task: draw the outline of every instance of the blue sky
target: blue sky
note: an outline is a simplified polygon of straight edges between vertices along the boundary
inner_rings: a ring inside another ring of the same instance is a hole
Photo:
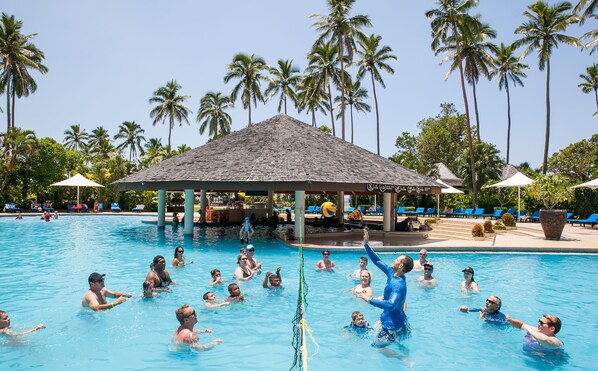
[[[279,59],[293,59],[303,72],[307,64],[305,57],[316,37],[309,14],[327,14],[325,1],[243,0],[198,1],[194,0],[151,1],[131,0],[76,1],[72,0],[7,0],[1,10],[24,22],[23,33],[39,33],[34,42],[45,54],[49,73],[36,78],[39,90],[29,98],[18,100],[16,111],[17,126],[35,130],[39,137],[50,136],[62,142],[64,130],[74,123],[89,131],[103,125],[113,137],[122,121],[135,121],[145,128],[145,138],[158,137],[167,142],[167,125],[152,125],[148,100],[157,88],[174,78],[182,87],[182,94],[191,96],[188,105],[193,111],[189,126],[175,127],[172,140],[174,147],[183,144],[196,147],[208,141],[207,133],[199,135],[199,125],[195,120],[200,98],[209,90],[230,94],[233,84],[224,85],[223,78],[233,55],[240,52],[259,55],[272,65]],[[363,31],[381,35],[383,44],[391,47],[398,58],[394,75],[384,75],[386,90],[377,88],[381,123],[381,155],[388,157],[396,152],[395,140],[403,131],[418,132],[416,125],[422,119],[437,115],[443,102],[453,102],[464,113],[458,73],[444,81],[449,65],[438,65],[443,56],[435,56],[430,48],[430,25],[423,13],[437,6],[433,0],[403,1],[357,0],[353,14],[368,14],[374,26]],[[577,87],[586,68],[597,61],[596,56],[562,44],[553,54],[551,62],[551,131],[550,154],[595,134],[598,123],[593,95],[584,93]],[[511,164],[529,161],[534,168],[542,165],[545,129],[545,71],[539,71],[536,54],[530,54],[525,61],[530,67],[525,85],[511,90],[512,135],[511,140]],[[477,87],[482,139],[496,145],[504,158],[506,145],[506,96],[494,81],[480,81]],[[498,32],[495,43],[515,41],[514,29],[524,21],[522,14],[532,1],[506,0],[481,0],[475,11]],[[355,115],[355,144],[376,152],[375,113]],[[276,114],[277,101],[253,109],[252,122],[259,122]],[[247,114],[240,102],[229,112],[233,119],[233,131],[247,126]],[[577,37],[596,25],[591,22],[583,27],[573,25],[566,33]],[[312,122],[309,115],[290,109],[289,114],[305,122]],[[326,116],[319,115],[318,124],[329,124]],[[371,106],[373,102],[369,79],[362,84],[370,91]],[[5,127],[6,116],[0,115],[0,127]],[[5,111],[6,98],[2,96],[0,103]]]

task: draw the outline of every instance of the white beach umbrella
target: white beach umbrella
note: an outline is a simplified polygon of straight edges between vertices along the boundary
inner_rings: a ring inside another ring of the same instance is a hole
[[[102,185],[94,182],[88,179],[81,174],[77,174],[67,179],[50,185],[55,186],[66,186],[77,187],[77,205],[81,204],[80,203],[79,196],[79,187],[105,187]]]
[[[464,193],[464,192],[447,184],[440,179],[437,179],[436,182],[447,188],[442,188],[441,191],[442,194],[460,194]],[[439,209],[440,205],[439,201],[440,197],[440,194],[437,194],[437,216],[439,216]]]
[[[573,187],[570,188],[585,188],[598,189],[598,178],[595,179],[588,182],[573,186]]]
[[[517,220],[520,220],[520,191],[522,187],[525,187],[533,183],[533,180],[522,173],[518,171],[516,174],[505,180],[501,182],[487,186],[490,187],[497,187],[501,188],[514,187],[518,187],[518,201]]]

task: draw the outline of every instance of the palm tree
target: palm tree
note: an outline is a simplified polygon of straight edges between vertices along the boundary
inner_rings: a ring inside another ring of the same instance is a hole
[[[76,124],[69,127],[71,128],[64,131],[65,136],[63,142],[66,148],[73,149],[76,151],[82,150],[86,143],[89,138],[89,136],[85,130],[81,130],[80,125]]]
[[[100,137],[97,141],[90,149],[90,153],[96,158],[105,160],[110,159],[115,151],[118,151],[119,156],[121,151],[121,150],[114,147],[111,140],[107,137]],[[91,144],[91,139],[90,142]]]
[[[476,87],[480,77],[483,76],[489,79],[489,68],[492,64],[492,58],[489,52],[496,52],[498,49],[496,45],[485,40],[496,37],[496,32],[487,24],[483,23],[477,18],[465,18],[461,27],[463,31],[460,48],[461,52],[461,58],[465,63],[464,72],[467,81],[472,87],[474,102],[474,109],[476,120],[476,131],[478,141],[481,141],[480,132],[480,126]],[[458,69],[458,59],[456,53],[456,44],[450,42],[444,47],[439,48],[439,52],[447,52],[451,53],[442,61],[453,61],[446,77],[447,79],[452,72]],[[451,38],[452,42],[455,39]]]
[[[143,155],[142,164],[146,167],[153,165],[161,161],[167,157],[167,153],[162,144],[161,139],[157,138],[150,138],[144,146],[145,148]]]
[[[265,100],[260,87],[261,81],[266,81],[268,78],[261,73],[269,68],[263,58],[253,55],[249,56],[245,54],[238,54],[233,57],[233,62],[227,66],[227,73],[224,78],[224,82],[227,83],[233,79],[241,79],[233,89],[231,95],[231,99],[234,104],[240,91],[241,91],[241,100],[244,108],[248,109],[248,126],[252,125],[251,116],[251,101],[257,108],[257,101],[264,102]]]
[[[522,78],[528,77],[523,70],[529,68],[529,66],[520,62],[519,58],[514,56],[514,52],[516,49],[513,45],[505,46],[502,42],[495,54],[492,64],[494,67],[490,72],[490,79],[498,74],[499,90],[505,88],[507,99],[507,117],[508,121],[507,132],[506,164],[510,164],[510,138],[511,126],[510,103],[509,78],[513,82],[513,86],[515,87],[518,85],[523,86]]]
[[[93,132],[89,135],[87,145],[89,146],[91,151],[93,151],[95,147],[99,146],[101,141],[109,140],[109,134],[107,130],[101,126],[100,126],[95,129],[91,131]]]
[[[337,65],[338,49],[336,45],[331,42],[327,43],[321,42],[314,45],[308,57],[309,63],[305,73],[311,76],[312,79],[315,79],[314,83],[320,86],[327,91],[327,96],[329,100],[328,106],[332,108],[332,102],[331,83],[334,83],[337,87],[341,85],[340,78],[340,70],[335,66]],[[331,123],[333,136],[336,136],[333,111],[330,108],[329,112]]]
[[[467,184],[473,184],[475,183],[478,189],[480,188],[489,181],[500,177],[504,164],[498,155],[498,150],[494,145],[484,142],[475,141],[474,147],[477,169],[475,182],[473,182],[470,176],[471,172],[467,161],[460,161],[459,164],[458,172]],[[463,150],[463,157],[467,157],[467,151]]]
[[[594,92],[597,109],[598,111],[598,63],[594,63],[593,65],[586,68],[587,74],[580,74],[579,77],[585,81],[581,83],[577,86],[583,91],[581,92],[588,94]]]
[[[15,20],[14,16],[9,16],[3,12],[0,23],[0,56],[2,71],[2,75],[0,78],[0,89],[7,94],[7,132],[14,128],[14,111],[11,111],[11,97],[13,100],[13,109],[15,96],[20,92],[23,96],[35,90],[36,86],[27,69],[31,69],[36,70],[42,73],[47,73],[47,68],[41,62],[44,58],[44,54],[31,43],[29,41],[34,38],[38,34],[24,35],[21,33],[22,21]],[[15,82],[20,86],[12,86]]]
[[[475,157],[473,147],[473,140],[471,132],[471,124],[462,63],[461,46],[463,32],[462,25],[467,23],[472,17],[467,13],[477,5],[477,0],[436,0],[440,7],[429,11],[425,13],[426,17],[431,19],[431,24],[433,39],[431,46],[436,55],[437,55],[442,44],[446,44],[452,42],[455,44],[455,51],[460,74],[461,87],[465,110],[469,150],[471,179],[476,179],[476,175]],[[473,206],[477,206],[477,190],[476,182],[472,182]]]
[[[221,92],[208,92],[200,101],[200,106],[196,120],[201,123],[199,131],[202,135],[209,126],[209,136],[213,139],[221,135],[225,135],[229,134],[231,130],[232,120],[229,114],[224,111],[234,106],[231,102],[230,97],[226,96],[221,96]]]
[[[361,87],[361,82],[358,80],[353,83],[352,79],[347,78],[346,83],[347,85],[345,89],[346,97],[345,103],[349,105],[350,109],[351,135],[351,145],[354,141],[353,109],[358,112],[370,112],[372,107],[364,101],[368,98],[368,93],[366,89]],[[340,108],[342,102],[342,98],[338,95],[334,100]],[[338,113],[337,119],[341,116],[341,112]]]
[[[392,49],[387,46],[379,47],[381,36],[377,36],[373,34],[368,37],[360,33],[358,40],[360,48],[357,52],[361,57],[357,77],[358,79],[362,79],[367,71],[370,73],[374,98],[376,114],[377,146],[377,154],[380,155],[380,136],[379,111],[376,91],[375,86],[375,81],[379,82],[382,87],[385,88],[385,84],[380,74],[380,70],[384,71],[390,74],[394,74],[394,70],[387,62],[398,60],[392,53]]]
[[[176,149],[172,151],[173,156],[179,155],[181,154],[189,151],[193,149],[189,146],[185,144],[181,144],[183,145],[179,145]]]
[[[183,121],[189,125],[188,116],[191,111],[188,107],[184,105],[185,101],[191,97],[178,94],[181,87],[175,80],[171,80],[164,86],[159,88],[153,92],[153,96],[149,100],[150,104],[156,103],[157,105],[150,111],[150,117],[154,119],[153,123],[154,127],[161,120],[164,124],[168,119],[169,123],[169,129],[167,149],[167,158],[170,158],[171,138],[171,133],[176,120],[181,126]]]
[[[312,127],[317,127],[316,124],[315,112],[319,111],[325,114],[332,109],[328,103],[329,98],[323,86],[320,84],[321,80],[319,76],[305,75],[299,85],[298,94],[298,108],[300,113],[305,109],[312,114]]]
[[[585,7],[585,9],[581,15],[580,19],[580,23],[583,24],[587,18],[595,18],[595,11],[598,6],[598,0],[580,0],[573,10],[574,14],[580,14]]]
[[[533,50],[538,50],[539,68],[542,72],[546,67],[546,128],[544,154],[542,172],[546,175],[548,157],[550,133],[550,59],[553,49],[557,49],[560,42],[574,46],[580,46],[581,44],[577,38],[560,33],[566,30],[568,26],[578,22],[578,18],[570,12],[572,5],[567,2],[558,3],[550,6],[541,0],[527,7],[530,10],[523,13],[529,20],[516,28],[515,33],[524,36],[515,42],[515,47],[527,45],[522,54],[522,59]]]
[[[116,149],[122,150],[127,147],[129,148],[129,161],[132,161],[133,156],[137,157],[137,153],[142,151],[142,141],[145,141],[145,137],[142,135],[144,132],[140,125],[135,123],[135,121],[131,122],[125,121],[119,127],[119,132],[115,135],[114,139],[124,139],[124,141],[117,146]]]
[[[293,60],[285,60],[279,59],[277,63],[280,68],[272,67],[269,70],[271,76],[269,79],[270,82],[264,93],[270,98],[274,97],[275,95],[279,94],[279,103],[277,109],[279,113],[284,103],[284,113],[287,114],[287,97],[290,98],[297,106],[297,99],[296,90],[301,79],[300,71],[298,67],[292,65]]]
[[[31,154],[35,151],[35,144],[38,142],[34,132],[30,130],[23,130],[19,128],[16,128],[8,132],[0,135],[0,142],[2,145],[0,149],[1,158],[0,163],[0,193],[3,193],[8,183],[8,179],[15,171],[19,165],[21,163],[31,158]]]
[[[348,61],[351,62],[353,57],[353,51],[355,48],[355,37],[361,33],[361,28],[366,27],[371,27],[372,25],[368,16],[364,15],[348,16],[356,0],[327,0],[327,5],[330,11],[328,15],[312,15],[309,17],[318,19],[313,25],[320,34],[315,43],[316,44],[329,39],[337,43],[340,65],[341,110],[341,124],[342,140],[345,141],[345,118],[344,114],[345,102],[345,69],[344,64],[345,60],[344,55],[345,49],[347,52]]]

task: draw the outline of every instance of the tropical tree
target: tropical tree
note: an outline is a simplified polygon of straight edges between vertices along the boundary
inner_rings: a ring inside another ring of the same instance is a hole
[[[351,137],[351,142],[353,145],[354,139],[353,108],[357,112],[370,112],[372,107],[364,101],[368,98],[368,93],[366,89],[361,87],[361,83],[358,79],[355,83],[349,78],[347,78],[345,91],[346,95],[346,99],[345,103],[349,105],[350,109]],[[340,107],[342,103],[342,97],[338,96],[334,100],[336,104]],[[342,112],[337,113],[337,119],[341,117]]]
[[[213,139],[220,136],[229,134],[231,130],[232,120],[229,114],[224,111],[234,106],[233,105],[229,96],[221,96],[221,92],[208,92],[205,96],[201,98],[199,110],[196,119],[200,124],[199,133],[203,134],[208,127],[209,129],[209,136]]]
[[[91,131],[93,132],[89,135],[87,145],[89,146],[91,151],[93,152],[94,148],[100,146],[100,142],[105,141],[109,141],[109,136],[110,138],[108,131],[102,126],[100,126],[95,129]]]
[[[462,31],[460,50],[461,50],[461,57],[464,62],[464,72],[467,82],[472,86],[472,90],[474,101],[474,111],[476,120],[477,140],[481,142],[480,131],[480,123],[476,87],[481,75],[489,79],[489,68],[492,64],[492,59],[490,52],[496,53],[498,47],[486,39],[495,39],[496,33],[488,24],[482,23],[477,16],[476,18],[463,18],[461,27]],[[449,55],[444,58],[442,62],[449,61],[453,61],[446,77],[447,79],[452,72],[458,69],[458,60],[456,52],[456,45],[453,38],[450,38],[445,47],[439,47],[438,52],[449,52]]]
[[[317,84],[327,91],[328,105],[330,108],[328,112],[330,116],[333,136],[337,136],[336,135],[333,111],[331,86],[332,82],[338,87],[341,83],[339,78],[340,76],[340,69],[337,68],[338,49],[336,45],[332,43],[327,43],[321,42],[314,45],[309,55],[308,54],[309,64],[305,72],[305,73],[315,80],[313,83]]]
[[[524,70],[529,68],[529,66],[520,62],[519,58],[514,55],[516,49],[513,45],[505,46],[502,42],[499,48],[495,51],[495,55],[492,62],[493,68],[490,72],[490,79],[498,75],[499,90],[505,89],[507,100],[507,131],[506,164],[510,164],[510,141],[511,125],[509,80],[511,80],[515,88],[518,84],[523,87],[523,83],[521,79],[527,77]]]
[[[263,58],[253,55],[249,56],[245,54],[238,54],[233,57],[233,62],[227,66],[227,72],[224,78],[224,82],[227,83],[234,79],[241,79],[234,87],[231,94],[231,99],[234,104],[241,91],[241,100],[244,108],[248,110],[248,126],[252,125],[251,114],[251,101],[257,108],[257,101],[264,102],[265,98],[261,90],[261,81],[267,81],[267,77],[262,73],[268,69],[268,66]]]
[[[303,78],[299,86],[297,95],[299,112],[302,112],[304,109],[311,113],[312,119],[312,127],[317,127],[316,123],[315,112],[319,111],[325,114],[331,110],[331,108],[328,102],[328,95],[322,85],[320,84],[321,80],[318,75],[305,75]]]
[[[522,59],[533,50],[538,50],[539,68],[542,72],[546,68],[546,127],[544,153],[542,171],[544,175],[547,171],[547,167],[550,133],[550,58],[554,49],[558,48],[559,43],[562,43],[574,46],[580,46],[581,44],[577,38],[560,33],[566,30],[568,26],[578,22],[578,18],[570,12],[572,5],[567,2],[561,2],[550,6],[541,0],[527,7],[530,11],[526,11],[522,14],[529,20],[516,28],[515,33],[524,36],[514,43],[515,47],[527,45],[522,54]]]
[[[587,74],[580,74],[579,77],[584,81],[577,86],[583,91],[581,92],[588,94],[592,92],[594,93],[597,110],[598,112],[598,63],[594,63],[593,65],[586,68]]]
[[[598,161],[598,144],[592,140],[583,139],[579,142],[573,143],[569,145],[565,148],[551,155],[548,163],[549,169],[552,173],[566,177],[572,181],[577,182],[585,182],[591,180],[594,175]]]
[[[587,18],[595,17],[595,11],[598,6],[598,0],[580,0],[573,10],[576,15],[581,13],[580,22],[582,25]]]
[[[0,137],[0,149],[1,153],[0,168],[0,194],[6,191],[8,186],[16,182],[23,182],[27,179],[19,179],[16,175],[19,166],[29,162],[36,148],[37,140],[34,132],[30,130],[25,130],[16,128],[6,133],[3,133]]]
[[[469,108],[465,86],[465,81],[462,63],[461,46],[463,31],[462,26],[467,23],[473,18],[467,13],[477,5],[477,0],[437,0],[439,8],[431,10],[425,13],[426,17],[431,19],[431,25],[433,40],[431,46],[437,56],[440,52],[440,47],[444,44],[454,43],[457,57],[457,62],[460,74],[461,87],[466,117],[469,152],[470,167],[471,175],[470,179],[476,179],[476,169],[470,118]],[[478,190],[476,182],[472,182],[473,206],[477,206],[477,194]]]
[[[344,56],[346,50],[349,63],[353,57],[353,51],[355,48],[355,37],[361,33],[361,28],[372,26],[368,16],[364,15],[348,16],[356,0],[327,0],[327,4],[329,11],[329,15],[311,15],[310,17],[318,20],[313,25],[320,34],[314,45],[326,40],[331,40],[337,44],[340,64],[341,115],[341,125],[342,139],[345,140],[345,117],[344,113],[345,103],[345,68],[344,64],[345,60]]]
[[[151,138],[144,144],[144,151],[142,159],[142,163],[144,167],[148,167],[157,163],[168,157],[167,156],[167,153],[161,141],[161,139],[157,138]]]
[[[35,82],[29,73],[28,69],[36,70],[42,73],[46,73],[49,70],[41,63],[44,58],[44,54],[30,42],[38,34],[24,35],[21,33],[22,21],[15,20],[14,16],[9,16],[3,12],[0,23],[0,57],[2,73],[0,77],[0,91],[6,92],[7,98],[7,132],[14,128],[14,111],[11,111],[11,97],[13,100],[13,110],[15,96],[19,93],[26,96],[31,92],[35,91],[36,87]]]
[[[129,161],[131,161],[133,156],[137,157],[137,153],[141,153],[142,149],[142,141],[145,141],[145,137],[142,135],[144,132],[140,125],[135,123],[135,121],[130,122],[125,120],[119,127],[119,132],[115,135],[114,139],[124,139],[124,141],[115,147],[120,150],[125,150],[123,149],[129,147]]]
[[[179,155],[181,154],[189,151],[193,149],[189,146],[185,144],[181,144],[183,145],[179,145],[174,151],[172,151],[173,156]]]
[[[70,125],[70,129],[65,130],[64,133],[65,136],[63,140],[64,145],[68,149],[72,149],[78,151],[82,149],[86,144],[86,142],[89,138],[89,136],[85,130],[81,130],[80,124]]]
[[[297,99],[296,90],[301,80],[301,77],[299,68],[293,65],[293,60],[285,60],[279,59],[277,63],[279,68],[272,67],[269,70],[270,75],[269,79],[269,84],[265,91],[265,93],[270,99],[279,94],[279,101],[277,111],[280,112],[284,103],[284,113],[287,114],[287,97],[290,98],[297,106]]]
[[[170,158],[171,138],[171,133],[175,123],[178,121],[181,127],[183,121],[189,125],[188,116],[191,111],[188,107],[184,105],[185,101],[191,97],[178,94],[181,87],[175,80],[171,80],[164,86],[159,88],[153,92],[153,96],[149,100],[149,104],[157,104],[150,112],[150,117],[154,119],[153,123],[154,127],[161,120],[164,124],[168,119],[169,125],[167,152],[167,158]]]
[[[394,70],[387,62],[398,60],[392,53],[392,49],[387,46],[380,47],[380,43],[381,37],[373,34],[368,37],[361,33],[358,36],[358,43],[360,47],[357,51],[361,58],[358,69],[357,78],[361,80],[364,76],[366,71],[370,73],[372,85],[376,114],[377,151],[377,154],[380,155],[380,135],[379,112],[375,83],[376,80],[385,89],[385,84],[380,74],[381,70],[394,75]]]
[[[476,173],[477,177],[474,182],[470,177],[472,173],[469,168],[470,164],[466,159],[468,156],[468,150],[463,150],[462,155],[463,161],[460,161],[457,170],[459,176],[463,178],[466,184],[475,184],[478,189],[490,181],[498,179],[501,175],[504,164],[498,155],[499,151],[494,145],[489,143],[475,141],[474,147],[477,169]]]

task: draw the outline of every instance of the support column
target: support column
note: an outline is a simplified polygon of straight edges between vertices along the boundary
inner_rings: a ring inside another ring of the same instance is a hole
[[[392,193],[383,193],[383,231],[386,232],[394,231],[394,219],[392,216],[393,209],[392,204]]]
[[[203,190],[200,190],[200,208],[205,217],[208,204],[207,206],[207,194],[205,189],[201,189]]]
[[[344,191],[338,191],[337,193],[337,197],[336,214],[339,225],[343,226],[344,224]]]
[[[184,224],[184,235],[193,235],[194,209],[194,189],[185,189],[184,194],[185,192],[185,201]]]
[[[273,191],[269,190],[268,193],[267,207],[268,217],[271,217],[273,214]]]
[[[166,203],[165,205],[166,191],[164,190],[158,190],[158,220],[157,224],[158,228],[163,229],[165,228],[165,209]]]
[[[295,238],[301,242],[302,242],[305,235],[305,191],[295,191],[295,203],[294,207],[295,213]]]

